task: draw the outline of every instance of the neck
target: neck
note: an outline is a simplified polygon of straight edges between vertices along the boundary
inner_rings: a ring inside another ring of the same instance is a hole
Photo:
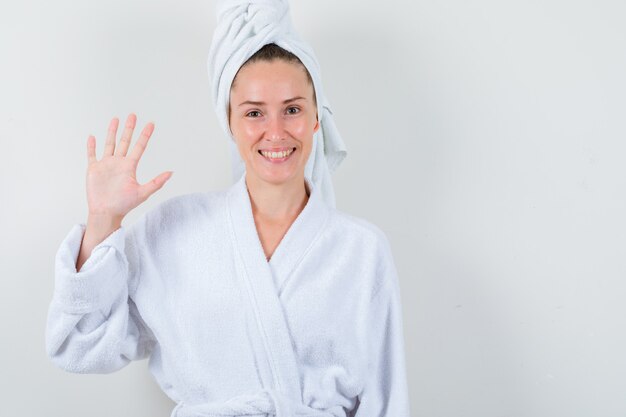
[[[305,183],[304,176],[299,177],[291,181],[281,184],[274,184],[262,181],[257,178],[252,177],[247,174],[245,180],[251,202],[253,214],[255,218],[274,223],[282,223],[286,221],[291,222],[303,209],[308,201],[308,189]]]

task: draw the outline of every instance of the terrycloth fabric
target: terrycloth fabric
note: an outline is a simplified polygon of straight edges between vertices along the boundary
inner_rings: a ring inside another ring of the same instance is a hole
[[[217,0],[217,24],[212,40],[207,62],[213,100],[218,119],[231,144],[231,154],[234,182],[240,177],[246,168],[238,152],[228,121],[228,110],[231,84],[237,72],[243,63],[266,44],[273,43],[297,55],[311,75],[317,99],[317,112],[321,128],[314,134],[313,147],[305,168],[305,174],[320,191],[328,206],[335,207],[335,196],[331,175],[347,155],[346,146],[335,124],[330,104],[323,91],[320,66],[313,50],[295,31],[291,22],[289,12],[289,4],[287,0]]]
[[[162,202],[128,227],[122,225],[95,248],[79,272],[74,268],[86,224],[76,223],[61,244],[56,257],[55,289],[48,313],[45,349],[54,363],[64,370],[80,373],[111,373],[133,361],[149,357],[149,369],[163,391],[177,403],[171,417],[263,416],[356,417],[406,417],[410,415],[405,366],[402,313],[397,273],[387,237],[377,226],[329,207],[323,200],[318,188],[307,182],[311,192],[307,204],[286,233],[268,263],[257,233],[244,176],[225,190],[180,195]]]

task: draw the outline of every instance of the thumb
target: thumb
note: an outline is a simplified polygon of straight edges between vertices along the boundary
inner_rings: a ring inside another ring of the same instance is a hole
[[[170,178],[174,171],[166,171],[153,178],[152,180],[144,184],[139,187],[139,195],[142,201],[145,201],[151,195],[162,187],[166,181]]]

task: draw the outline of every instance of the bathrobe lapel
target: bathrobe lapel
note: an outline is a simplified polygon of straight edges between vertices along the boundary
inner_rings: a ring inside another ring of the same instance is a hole
[[[277,415],[293,415],[292,402],[301,403],[303,398],[296,358],[289,326],[281,300],[282,289],[288,284],[291,274],[302,260],[310,246],[320,234],[328,217],[329,210],[317,189],[307,180],[307,184],[311,192],[306,205],[280,242],[269,262],[267,261],[255,226],[250,198],[246,187],[245,172],[227,193],[230,228],[236,257],[235,262],[238,269],[237,280],[243,291],[245,296],[249,297],[250,305],[262,340],[256,352],[260,353],[264,352],[270,368],[273,387],[265,387],[283,394],[275,397]]]

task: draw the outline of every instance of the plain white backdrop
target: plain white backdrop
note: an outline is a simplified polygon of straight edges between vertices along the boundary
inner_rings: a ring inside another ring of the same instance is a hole
[[[291,0],[292,18],[301,35],[312,44],[320,61],[325,89],[349,154],[334,176],[338,208],[379,225],[389,237],[400,275],[411,405],[414,417],[614,417],[626,415],[626,96],[626,5],[622,0],[422,1]],[[221,188],[231,184],[229,150],[211,104],[206,61],[215,20],[215,2],[159,0],[61,1],[27,0],[0,3],[0,172],[1,224],[0,304],[2,416],[168,417],[174,405],[157,387],[142,360],[110,375],[73,375],[54,367],[44,352],[44,327],[54,282],[54,257],[59,244],[74,223],[86,221],[85,173],[87,136],[95,134],[100,159],[109,120],[136,112],[139,123],[132,143],[148,121],[155,121],[155,131],[137,171],[141,183],[168,169],[175,173],[165,186],[123,220],[126,225],[160,202],[175,195]]]

